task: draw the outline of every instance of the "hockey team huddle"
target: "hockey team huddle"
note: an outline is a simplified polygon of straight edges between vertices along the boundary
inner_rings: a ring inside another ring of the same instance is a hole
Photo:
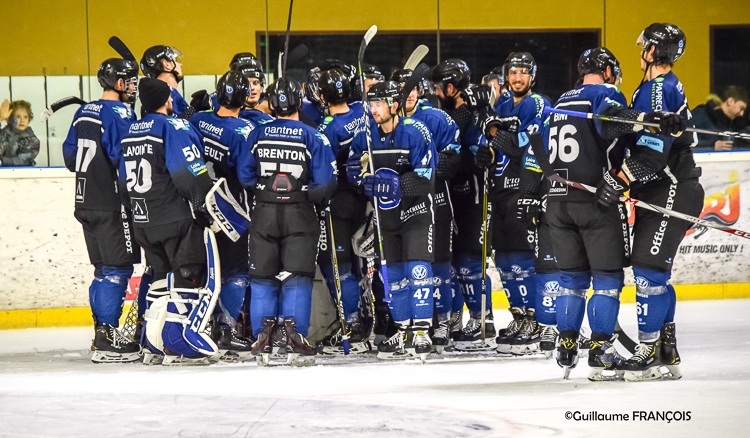
[[[696,135],[684,132],[691,118],[683,88],[671,68],[684,52],[686,37],[676,25],[654,22],[638,38],[643,79],[629,102],[618,88],[622,75],[616,56],[603,46],[584,51],[577,64],[579,81],[554,104],[533,91],[538,68],[531,53],[516,51],[475,85],[466,62],[451,58],[428,70],[424,64],[396,70],[388,78],[375,66],[328,59],[310,71],[303,85],[283,74],[267,87],[261,62],[251,53],[235,54],[213,93],[197,92],[189,104],[176,89],[183,76],[180,52],[168,46],[154,46],[145,52],[139,66],[133,59],[109,58],[98,69],[103,98],[80,107],[63,147],[66,166],[76,173],[75,217],[81,222],[95,278],[88,292],[95,324],[92,361],[190,364],[255,357],[261,366],[282,355],[291,365],[310,365],[316,355],[364,355],[376,348],[378,359],[391,360],[473,352],[507,355],[552,354],[567,373],[578,364],[579,353],[587,351],[591,380],[644,380],[681,378],[675,334],[675,291],[669,280],[678,245],[691,223],[650,211],[637,210],[631,237],[623,195],[696,216],[702,211],[703,191],[691,150]],[[638,343],[627,358],[617,351],[619,302],[626,266],[632,266],[636,284]],[[315,346],[307,341],[316,266],[324,279],[339,317],[325,338]],[[145,260],[132,336],[118,329],[127,285],[142,249]],[[511,323],[496,332],[486,258],[493,256],[510,304]],[[570,115],[571,111],[630,120],[622,123]],[[590,339],[580,334],[585,311],[590,325]],[[137,95],[143,111],[138,120],[132,112]],[[435,95],[442,109],[429,105],[427,94]]]

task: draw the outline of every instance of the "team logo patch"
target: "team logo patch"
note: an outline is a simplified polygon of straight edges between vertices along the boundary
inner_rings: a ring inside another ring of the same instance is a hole
[[[428,270],[426,266],[424,265],[416,265],[412,270],[412,278],[413,278],[417,280],[422,280],[428,277]]]
[[[235,129],[235,132],[241,135],[247,140],[249,134],[252,130],[253,129],[249,126],[242,126],[244,127],[239,127]]]
[[[558,293],[559,287],[559,283],[556,281],[550,281],[545,283],[545,292],[552,294],[554,294]]]
[[[168,122],[173,126],[175,130],[189,130],[189,128],[187,124],[183,119],[173,118],[167,118]]]
[[[514,274],[518,275],[522,273],[523,270],[522,269],[519,265],[515,265],[515,264],[511,266],[511,270]]]
[[[206,172],[207,170],[206,165],[202,162],[194,162],[189,164],[188,168],[193,175],[197,176]]]
[[[128,118],[130,117],[130,113],[129,109],[122,107],[116,106],[112,108],[115,113],[123,119]]]
[[[638,287],[646,288],[650,286],[650,284],[646,278],[639,276],[637,277],[635,277],[635,282]]]
[[[338,80],[335,84],[336,88],[341,89],[342,87],[342,83],[339,81]]]
[[[149,222],[148,209],[144,198],[135,198],[131,197],[131,206],[133,214],[133,218],[134,222],[145,223]]]
[[[279,101],[282,102],[286,102],[287,98],[286,96],[282,94],[282,95],[279,96]]]
[[[85,192],[86,178],[78,178],[77,185],[76,183],[76,188],[75,199],[77,203],[84,203],[85,201]]]
[[[229,85],[228,84],[225,88],[227,93],[232,94],[234,90],[232,89],[234,88]]]

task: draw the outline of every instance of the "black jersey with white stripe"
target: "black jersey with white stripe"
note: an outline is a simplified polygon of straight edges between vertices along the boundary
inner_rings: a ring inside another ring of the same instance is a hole
[[[117,170],[122,156],[120,141],[127,131],[133,117],[130,108],[119,101],[99,100],[84,105],[74,114],[73,123],[63,144],[63,154],[66,167],[76,174],[75,209],[86,209],[110,211],[121,211],[121,201],[117,185]]]
[[[593,120],[553,113],[546,120],[542,130],[542,134],[549,154],[549,159],[556,172],[566,179],[594,186],[598,185],[605,170],[620,168],[623,156],[623,149],[617,140],[604,140],[600,134],[601,126]],[[625,107],[627,103],[623,94],[614,85],[604,84],[588,84],[579,86],[563,94],[553,107],[555,108],[586,113],[600,114],[609,106]],[[557,183],[551,182],[548,201],[593,201],[593,194]]]

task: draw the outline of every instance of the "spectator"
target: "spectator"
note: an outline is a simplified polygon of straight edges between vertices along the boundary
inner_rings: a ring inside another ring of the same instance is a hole
[[[10,103],[6,98],[0,106],[0,122],[7,120],[7,125],[0,132],[0,166],[34,166],[40,147],[40,142],[29,125],[33,117],[30,102],[21,100]]]
[[[735,86],[728,86],[722,94],[722,101],[719,105],[710,100],[707,104],[700,105],[693,109],[693,121],[696,128],[724,131],[732,130],[732,121],[742,116],[746,108],[748,100],[748,93],[743,87]],[[732,150],[733,146],[733,139],[728,137],[715,135],[703,134],[698,134],[698,145],[695,149],[723,151]]]

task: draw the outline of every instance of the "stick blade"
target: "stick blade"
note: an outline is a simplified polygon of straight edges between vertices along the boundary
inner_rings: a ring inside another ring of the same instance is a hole
[[[376,25],[372,25],[365,34],[359,49],[358,58],[359,63],[361,64],[366,49],[370,42],[377,32],[378,29]]]
[[[287,66],[291,66],[304,59],[308,55],[309,51],[308,47],[304,44],[299,44],[290,51],[288,55]]]
[[[422,60],[429,52],[429,48],[425,45],[419,45],[411,54],[404,65],[404,69],[414,70]]]
[[[405,102],[411,90],[418,86],[418,85],[425,77],[429,72],[431,68],[424,63],[421,63],[415,68],[411,77],[407,80],[402,89],[399,98],[400,109],[404,107]]]
[[[120,38],[116,36],[109,37],[108,43],[123,59],[130,60],[136,63],[136,58],[129,49]]]

